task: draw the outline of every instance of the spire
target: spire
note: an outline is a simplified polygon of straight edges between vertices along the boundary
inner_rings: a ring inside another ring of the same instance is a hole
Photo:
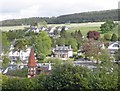
[[[34,49],[32,47],[31,50],[28,61],[28,66],[33,66],[31,67],[36,66],[35,58],[34,53]]]

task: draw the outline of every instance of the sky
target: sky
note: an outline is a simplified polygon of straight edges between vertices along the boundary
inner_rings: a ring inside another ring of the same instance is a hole
[[[47,17],[58,16],[68,14],[84,12],[92,11],[107,10],[112,9],[116,9],[118,8],[118,4],[119,0],[0,0],[0,20],[13,19],[25,18],[34,17]]]

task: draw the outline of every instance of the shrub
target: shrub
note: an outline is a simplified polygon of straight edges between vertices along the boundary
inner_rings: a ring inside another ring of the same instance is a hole
[[[104,34],[104,39],[108,41],[112,40],[111,39],[111,35],[107,33],[108,34]]]

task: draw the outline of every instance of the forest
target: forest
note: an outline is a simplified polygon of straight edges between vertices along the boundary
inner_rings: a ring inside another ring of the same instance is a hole
[[[28,18],[16,19],[12,19],[1,21],[0,22],[0,26],[13,26],[26,25],[30,25],[34,22],[38,23],[44,21],[46,21],[48,25],[49,24],[56,24],[71,23],[77,23],[92,22],[101,22],[107,20],[105,19],[109,19],[113,21],[117,21],[118,19],[118,9],[113,9],[111,10],[95,11],[89,12],[77,13],[73,14],[63,15],[56,17],[32,17]]]

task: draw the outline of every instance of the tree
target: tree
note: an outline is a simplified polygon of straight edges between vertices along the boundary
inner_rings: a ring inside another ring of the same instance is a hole
[[[56,44],[61,45],[61,46],[66,44],[66,39],[64,38],[59,38],[56,40]]]
[[[19,78],[13,77],[15,78],[9,78],[6,83],[5,81],[2,87],[2,90],[10,90],[14,91],[18,90],[23,91],[38,90],[38,89],[41,90],[46,90],[44,89],[43,88],[39,81],[39,80],[43,81],[42,80],[39,76],[39,78],[30,78],[32,79],[25,78],[21,78],[23,79]]]
[[[50,76],[49,74],[46,78],[45,82],[43,83],[44,89],[45,87],[48,91],[52,91],[53,89],[56,90],[63,90],[70,89],[75,90],[80,89],[78,90],[82,89],[83,90],[91,88],[89,86],[90,83],[89,82],[91,75],[91,71],[88,69],[84,67],[76,66],[74,66],[70,64],[65,63],[67,64],[58,65],[54,68]]]
[[[91,84],[94,90],[95,89],[104,89],[108,90],[112,89],[116,91],[118,91],[119,85],[119,78],[118,80],[119,76],[118,73],[119,75],[118,65],[111,62],[110,57],[107,59],[108,58],[103,59],[105,60],[103,61],[98,65],[97,66],[96,71],[93,71],[92,75],[93,73],[93,78],[91,78],[92,80]],[[104,54],[103,55],[105,58]]]
[[[68,32],[64,29],[65,27],[63,25],[62,31],[61,29],[60,34],[61,38],[68,38],[72,37],[70,32]]]
[[[75,52],[77,49],[77,43],[76,39],[72,38],[69,38],[68,41],[68,45],[72,45],[71,46]]]
[[[82,46],[83,49],[85,53],[85,54],[86,59],[88,56],[89,59],[96,60],[98,64],[99,58],[99,54],[101,50],[101,45],[100,47],[101,43],[101,42],[94,40],[90,39],[92,40],[85,41]]]
[[[115,53],[115,55],[114,56],[116,61],[120,61],[120,49],[118,49]]]
[[[89,31],[87,34],[87,38],[89,39],[93,38],[94,40],[98,40],[100,36],[100,34],[96,31]]]
[[[40,59],[40,55],[45,55],[45,56],[51,53],[51,49],[50,51],[52,43],[51,39],[46,32],[42,31],[41,33],[40,31],[40,34],[33,36],[31,41],[33,41],[30,43],[34,43],[31,45],[34,47],[36,55],[38,56],[36,57]]]
[[[6,56],[2,56],[3,62],[2,61],[2,66],[3,68],[7,68],[8,67],[11,60]]]
[[[112,40],[111,39],[111,35],[107,33],[105,34],[104,35],[104,39],[108,41]]]
[[[77,49],[79,49],[82,44],[83,37],[82,39],[83,36],[80,30],[77,31],[77,30],[73,33],[71,33],[71,37],[72,35],[74,39],[75,38],[77,42]]]
[[[78,30],[78,34],[80,37],[81,39],[83,35],[82,34],[80,30]]]
[[[64,38],[66,37],[66,32],[63,27],[62,30],[60,32],[60,36]]]
[[[113,31],[111,30],[115,27],[115,23],[112,21],[107,19],[105,23],[101,25],[100,30],[101,28],[102,33],[105,33],[109,31]]]
[[[67,46],[72,45],[70,46],[74,49],[72,50],[77,50],[77,42],[75,38],[69,38],[71,37],[64,38],[60,37],[62,38],[58,38],[56,41],[56,44],[61,46],[64,45],[69,45]]]
[[[110,56],[111,56],[108,50],[106,49],[101,49],[99,55],[99,59],[101,62],[106,61],[110,61],[111,60]]]
[[[2,80],[0,80],[0,87],[2,87],[2,89],[6,89],[7,87],[6,83],[7,85],[8,81],[8,78],[9,80],[8,76],[0,74],[0,75],[2,78]]]
[[[38,23],[36,22],[32,22],[31,26],[38,26]]]
[[[9,41],[7,36],[5,32],[1,34],[3,35],[1,36],[0,37],[2,40],[1,39],[2,43],[2,49],[5,51],[9,50],[8,49],[9,44],[10,46],[10,41]]]
[[[114,33],[113,32],[111,39],[111,41],[117,41],[118,39],[117,35]]]
[[[12,31],[10,31],[6,33],[7,37],[8,37],[9,41],[13,41],[16,37],[17,39],[17,35],[16,32]]]
[[[19,39],[21,40],[16,40],[14,46],[15,47],[14,50],[17,50],[19,53],[19,57],[18,61],[22,60],[20,58],[20,52],[21,50],[25,50],[26,49],[27,41],[24,39]]]
[[[37,25],[42,26],[46,26],[47,24],[47,22],[46,21],[42,21]]]
[[[30,78],[16,77],[15,76],[13,77],[14,76],[9,77],[5,75],[0,74],[2,77],[2,81],[0,81],[1,84],[0,84],[3,91],[6,90],[4,91],[9,90],[16,91],[17,90],[24,91],[39,90],[46,91],[46,90],[42,85],[44,78],[45,80],[45,75],[41,74],[38,75],[34,78],[32,78],[28,79]],[[20,75],[19,72],[16,74]],[[23,74],[22,72],[21,74]]]
[[[14,45],[15,49],[16,50],[20,51],[21,50],[25,50],[26,47],[25,46],[27,45],[27,41],[24,39],[19,39],[17,40],[16,40]]]

